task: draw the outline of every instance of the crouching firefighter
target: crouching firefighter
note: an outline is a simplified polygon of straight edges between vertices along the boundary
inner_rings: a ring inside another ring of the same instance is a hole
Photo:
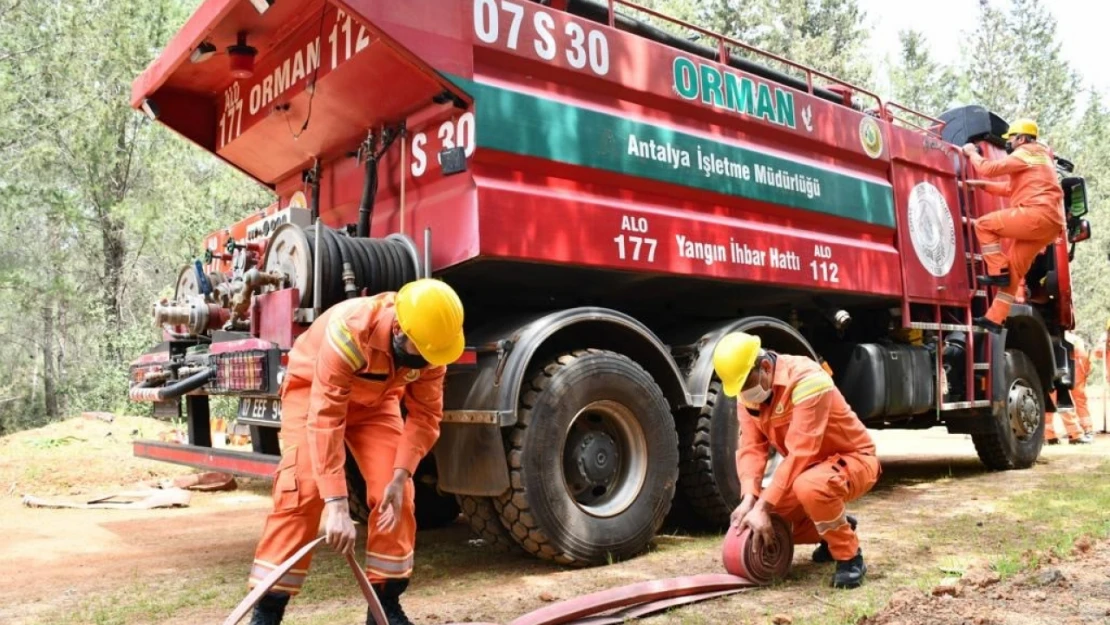
[[[404,285],[399,291],[349,299],[326,310],[294,344],[281,390],[283,451],[273,486],[273,511],[268,515],[250,574],[250,587],[254,587],[276,567],[317,536],[322,513],[326,510],[326,543],[341,553],[352,554],[357,533],[349,515],[344,446],[353,454],[366,483],[369,510],[365,570],[392,625],[411,625],[398,600],[407,586],[413,567],[415,532],[413,472],[439,437],[446,366],[458,359],[464,350],[463,307],[457,294],[441,280],[422,279]],[[299,592],[310,568],[310,552],[270,589],[255,607],[250,625],[278,625],[291,597]],[[399,403],[404,400],[408,418],[402,420]],[[368,610],[367,624],[375,623]]]
[[[751,528],[756,546],[772,537],[769,513],[773,512],[792,524],[795,544],[819,544],[813,553],[814,562],[837,562],[832,584],[838,588],[856,588],[862,584],[866,570],[856,531],[856,518],[846,515],[846,504],[869,492],[882,472],[871,437],[822,366],[810,358],[776,353],[762,348],[760,337],[736,331],[723,337],[715,348],[712,361],[726,396],[739,398],[740,448],[737,453],[737,467],[743,498],[731,516],[732,532]],[[761,486],[771,446],[783,457],[765,491]]]

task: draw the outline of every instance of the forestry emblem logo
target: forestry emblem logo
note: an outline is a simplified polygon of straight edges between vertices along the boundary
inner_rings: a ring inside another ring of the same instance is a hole
[[[859,133],[862,146],[864,150],[871,158],[876,159],[882,155],[883,149],[883,137],[878,123],[872,116],[866,115],[860,120]]]
[[[907,218],[911,241],[916,254],[923,267],[934,277],[943,277],[949,273],[954,263],[956,248],[955,225],[949,208],[943,194],[933,185],[927,182],[921,182],[912,189],[909,197]]]

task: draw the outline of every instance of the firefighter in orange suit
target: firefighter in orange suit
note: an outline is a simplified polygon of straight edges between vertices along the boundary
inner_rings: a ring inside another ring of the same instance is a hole
[[[1069,332],[1069,340],[1074,346],[1074,355],[1076,371],[1073,388],[1071,393],[1080,425],[1084,433],[1084,439],[1088,442],[1093,442],[1093,424],[1089,408],[1089,403],[1086,391],[1087,384],[1091,371],[1091,360],[1084,341],[1079,336]]]
[[[815,562],[837,562],[832,584],[839,588],[855,588],[862,584],[866,570],[856,531],[856,520],[846,514],[846,504],[866,494],[877,482],[881,469],[872,438],[821,365],[810,358],[781,354],[762,349],[760,338],[736,331],[720,339],[713,354],[714,367],[727,397],[739,396],[740,448],[737,453],[737,469],[744,498],[731,517],[735,532],[750,527],[757,542],[769,539],[772,511],[791,523],[796,544],[819,544],[812,555]],[[760,490],[770,446],[784,457],[767,489]]]
[[[273,487],[273,510],[267,518],[249,577],[252,587],[317,535],[322,513],[327,510],[326,543],[343,553],[354,553],[356,532],[349,514],[345,465],[345,447],[351,451],[365,479],[370,510],[364,567],[379,596],[391,625],[411,625],[398,602],[412,572],[415,535],[413,472],[438,439],[443,401],[443,381],[447,365],[458,359],[464,350],[463,307],[456,293],[440,280],[424,279],[405,284],[399,291],[347,300],[325,311],[294,344],[282,388],[282,454]],[[278,625],[291,596],[298,593],[309,570],[309,553],[257,603],[250,625]],[[408,411],[403,421],[400,409],[402,399]],[[368,612],[367,623],[375,623]]]
[[[1091,368],[1090,359],[1080,338],[1071,332],[1066,332],[1066,338],[1074,346],[1075,375],[1071,392],[1074,408],[1061,410],[1060,415],[1064,423],[1070,444],[1093,444],[1093,429],[1086,392],[1086,384]],[[1047,444],[1056,444],[1060,442],[1056,433],[1054,423],[1054,413],[1046,413],[1045,439]],[[1055,402],[1055,391],[1052,396]]]
[[[1057,412],[1045,412],[1045,443],[1051,445],[1055,445],[1060,443],[1055,424],[1056,416],[1059,415],[1063,423],[1070,444],[1086,444],[1094,441],[1085,435],[1074,410],[1065,408]],[[1049,394],[1055,404],[1057,395],[1055,390]],[[1074,396],[1072,401],[1077,401]]]
[[[978,173],[988,177],[1009,176],[1008,181],[967,180],[968,187],[981,188],[992,194],[1010,198],[1010,208],[992,212],[976,220],[974,224],[988,275],[977,277],[980,284],[1001,287],[986,315],[975,319],[975,325],[996,332],[1001,331],[1025,275],[1038,255],[1064,232],[1063,193],[1057,177],[1053,156],[1047,147],[1037,142],[1039,130],[1034,120],[1022,119],[1013,123],[1004,136],[1008,157],[988,161],[979,154],[974,144],[966,144],[963,149]],[[1009,250],[1004,250],[1001,239],[1011,239]]]

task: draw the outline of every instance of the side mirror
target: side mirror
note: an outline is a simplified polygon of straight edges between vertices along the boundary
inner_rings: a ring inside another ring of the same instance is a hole
[[[1090,239],[1092,235],[1089,221],[1085,219],[1077,219],[1069,229],[1068,236],[1069,243],[1076,243]]]
[[[1071,176],[1061,179],[1061,185],[1064,196],[1064,204],[1066,215],[1072,218],[1080,218],[1085,216],[1089,210],[1088,206],[1085,179],[1078,176]]]

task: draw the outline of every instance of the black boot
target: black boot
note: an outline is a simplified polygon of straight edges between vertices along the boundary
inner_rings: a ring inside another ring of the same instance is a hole
[[[816,563],[825,563],[832,562],[834,559],[829,550],[827,542],[822,540],[812,554],[812,560]],[[846,518],[852,530],[855,531],[857,527],[857,519],[851,515],[847,515]]]
[[[977,276],[978,283],[983,286],[989,286],[1006,287],[1010,285],[1011,281],[1009,272],[996,275]]]
[[[408,586],[409,579],[395,579],[373,585],[374,590],[378,597],[388,620],[388,625],[414,625],[405,614],[400,605],[399,598]],[[368,609],[366,625],[377,625]]]
[[[987,330],[993,333],[1001,333],[1005,327],[985,317],[976,317],[973,321],[974,325]]]
[[[854,558],[846,561],[837,561],[836,571],[835,571],[832,584],[834,588],[851,589],[859,587],[863,582],[866,572],[866,567],[862,556],[862,552],[860,549]]]
[[[289,594],[279,593],[268,593],[263,595],[259,602],[255,605],[249,625],[279,625],[283,618],[284,612],[290,598]]]

